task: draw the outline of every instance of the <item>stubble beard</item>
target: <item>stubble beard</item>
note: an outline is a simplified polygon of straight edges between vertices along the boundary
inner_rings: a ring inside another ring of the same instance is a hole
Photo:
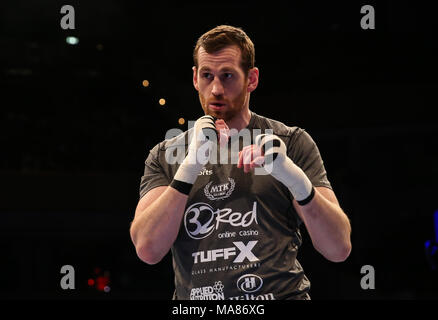
[[[235,99],[231,101],[226,101],[227,107],[222,111],[217,111],[209,109],[208,106],[207,100],[198,92],[199,97],[201,105],[206,115],[210,115],[219,119],[222,119],[227,122],[231,120],[235,117],[239,115],[245,108],[247,100],[247,92],[243,89],[239,95]],[[218,97],[217,100],[224,100],[220,97]]]

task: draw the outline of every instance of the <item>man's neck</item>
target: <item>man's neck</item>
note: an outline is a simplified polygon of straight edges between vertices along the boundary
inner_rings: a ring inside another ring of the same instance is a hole
[[[245,108],[243,111],[228,121],[226,121],[226,123],[229,128],[230,129],[234,129],[233,128],[239,131],[248,126],[249,123],[251,118],[251,113],[249,109],[250,108]]]

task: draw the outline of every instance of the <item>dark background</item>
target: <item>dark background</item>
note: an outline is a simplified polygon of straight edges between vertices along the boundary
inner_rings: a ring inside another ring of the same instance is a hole
[[[329,2],[291,1],[288,5],[271,1],[256,5],[251,1],[224,1],[209,4],[204,1],[175,3],[170,1],[34,1],[14,0],[0,3],[0,260],[0,298],[36,298],[169,299],[173,291],[173,277],[170,256],[152,267],[138,260],[129,235],[129,228],[138,199],[139,184],[148,150],[162,140],[169,128],[187,129],[187,125],[178,125],[178,119],[195,120],[202,114],[197,95],[192,85],[192,51],[198,36],[218,24],[229,24],[242,27],[256,44],[256,64],[260,70],[260,85],[251,96],[251,109],[262,115],[305,128],[318,144],[331,182],[343,208],[351,219],[353,251],[347,261],[339,264],[328,262],[314,250],[304,229],[304,240],[299,259],[312,283],[312,299],[437,299],[438,276],[426,259],[424,242],[435,237],[432,216],[438,205],[436,200],[438,172],[437,120],[433,112],[437,105],[438,79],[437,11],[427,1],[369,1]],[[375,5],[377,30],[362,30],[360,7],[366,4]],[[61,7],[67,3],[75,7],[76,30],[61,30]],[[362,265],[373,265],[376,272],[376,290],[361,290]],[[60,287],[62,265],[75,267],[76,289],[63,291]],[[87,280],[107,272],[111,292],[102,292],[87,284]],[[80,42],[75,46],[65,43],[66,36],[77,36]],[[158,105],[159,98],[166,98],[166,106]],[[151,81],[148,88],[141,86],[144,79]]]

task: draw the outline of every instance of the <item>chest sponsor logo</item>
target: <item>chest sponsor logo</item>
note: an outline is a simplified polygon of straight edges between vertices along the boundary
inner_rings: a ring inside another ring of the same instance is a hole
[[[219,259],[227,260],[235,256],[237,257],[233,260],[233,263],[242,263],[246,259],[251,262],[259,261],[259,259],[253,254],[252,249],[254,248],[258,241],[249,241],[246,245],[242,242],[238,241],[233,243],[235,247],[224,248],[211,250],[194,252],[192,255],[194,259],[194,264],[215,261]]]
[[[256,230],[242,230],[238,232],[233,232],[227,231],[218,234],[218,238],[220,239],[225,238],[232,238],[236,237],[237,234],[242,237],[253,236],[258,236],[259,234],[260,233]]]
[[[192,288],[191,291],[190,296],[190,300],[223,300],[225,299],[223,290],[224,286],[221,281],[216,281],[214,285],[212,286],[206,286],[198,288]]]
[[[248,274],[242,276],[238,279],[237,284],[238,289],[244,292],[248,293],[252,293],[257,291],[262,287],[263,283],[263,282],[262,278],[256,275],[252,274]]]
[[[231,300],[275,300],[275,297],[273,293],[253,294],[257,292],[262,288],[263,284],[262,278],[254,274],[247,274],[242,276],[238,279],[236,284],[238,288],[243,294],[239,296],[228,297]]]
[[[184,215],[184,224],[186,232],[192,239],[199,240],[207,237],[220,227],[221,224],[226,224],[235,227],[248,227],[254,223],[258,224],[257,217],[257,202],[254,201],[252,210],[248,211],[247,213],[233,212],[233,210],[229,208],[221,209],[215,209],[208,204],[200,202],[191,205],[186,211]]]
[[[235,184],[234,179],[230,178],[228,178],[228,182],[227,183],[219,184],[213,184],[213,181],[209,182],[204,188],[204,193],[209,200],[221,200],[227,198],[231,195],[235,188]]]

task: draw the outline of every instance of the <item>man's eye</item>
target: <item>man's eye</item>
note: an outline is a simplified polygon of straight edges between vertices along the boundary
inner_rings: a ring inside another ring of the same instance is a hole
[[[212,74],[210,73],[203,73],[203,77],[207,79],[211,79],[212,78]]]
[[[224,76],[227,80],[228,79],[232,78],[233,74],[231,73],[225,73]]]

